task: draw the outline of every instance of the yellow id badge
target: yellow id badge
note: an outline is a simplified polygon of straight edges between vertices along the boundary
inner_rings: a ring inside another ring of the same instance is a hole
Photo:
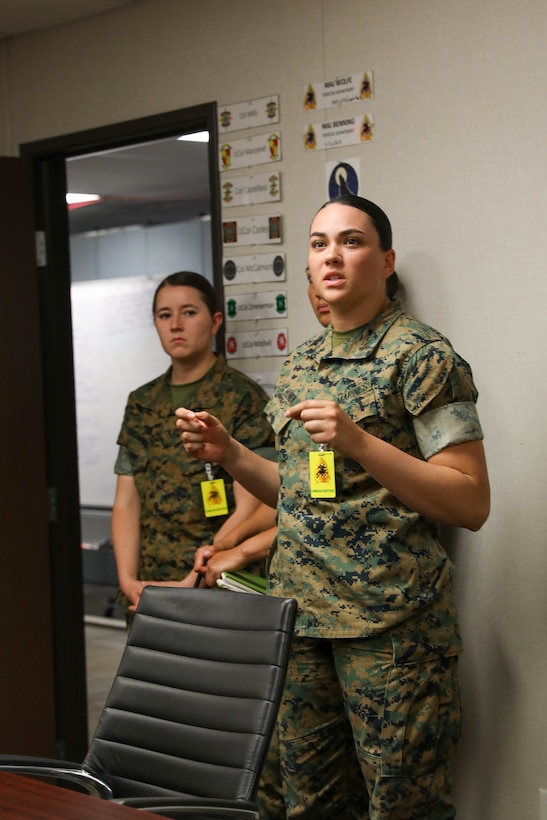
[[[311,496],[315,498],[334,498],[336,495],[334,451],[330,450],[321,450],[309,452],[310,478],[310,486]]]
[[[212,480],[205,480],[200,483],[203,502],[204,513],[206,517],[211,517],[228,514],[228,507],[224,479],[214,479]]]

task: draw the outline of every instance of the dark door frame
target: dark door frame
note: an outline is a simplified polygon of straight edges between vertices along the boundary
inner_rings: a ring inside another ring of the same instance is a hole
[[[4,388],[0,405],[0,451],[2,455],[2,491],[0,499],[3,545],[0,555],[0,576],[3,581],[0,599],[0,704],[0,735],[2,748],[6,753],[50,757],[56,754],[55,701],[45,443],[39,305],[34,238],[32,167],[30,160],[17,157],[0,157],[0,179],[4,195],[0,200],[0,381]]]
[[[221,266],[222,250],[218,164],[217,105],[214,102],[20,145],[20,155],[32,159],[35,196],[35,218],[38,252],[38,278],[44,382],[44,401],[49,517],[50,553],[54,647],[57,751],[61,758],[80,759],[87,749],[87,709],[82,578],[82,570],[75,399],[70,292],[69,230],[66,203],[66,159],[201,130],[209,130],[209,179],[211,206],[211,230],[214,285],[221,305],[223,303]],[[224,336],[219,334],[217,349],[224,350]]]

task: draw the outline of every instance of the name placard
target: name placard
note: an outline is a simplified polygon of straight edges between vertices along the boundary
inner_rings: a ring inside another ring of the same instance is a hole
[[[304,146],[307,151],[312,151],[319,149],[331,148],[369,142],[374,140],[374,124],[372,115],[368,114],[361,117],[351,117],[309,124],[304,137]]]
[[[281,160],[281,135],[279,131],[269,133],[238,140],[221,142],[219,149],[219,169],[223,171],[261,164],[277,162]]]
[[[258,204],[268,202],[281,201],[281,189],[280,172],[272,170],[268,173],[236,177],[223,180],[221,184],[222,204],[225,208],[236,206]]]
[[[252,320],[278,318],[284,318],[288,316],[287,305],[287,290],[276,291],[247,293],[227,296],[225,300],[225,314],[228,320]]]
[[[222,222],[224,245],[232,245],[273,244],[282,242],[281,229],[281,218],[280,214],[270,215],[244,216]]]
[[[226,334],[226,359],[274,356],[285,356],[288,348],[286,329],[244,331]]]
[[[251,127],[278,123],[280,118],[279,95],[270,95],[272,96],[236,103],[222,104],[218,105],[219,128],[219,134]]]
[[[286,281],[285,254],[281,253],[267,253],[255,255],[237,256],[223,259],[223,280],[225,285],[234,284],[244,284],[264,282]]]
[[[347,104],[374,97],[373,72],[369,70],[362,73],[308,84],[304,92],[304,110],[313,110]]]

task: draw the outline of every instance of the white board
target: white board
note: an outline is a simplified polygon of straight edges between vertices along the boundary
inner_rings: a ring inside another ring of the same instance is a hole
[[[80,499],[81,506],[112,507],[116,480],[113,470],[117,452],[116,442],[122,422],[124,410],[129,392],[166,371],[171,362],[162,349],[152,320],[152,301],[159,279],[142,277],[90,281],[72,284],[71,292],[75,375]]]

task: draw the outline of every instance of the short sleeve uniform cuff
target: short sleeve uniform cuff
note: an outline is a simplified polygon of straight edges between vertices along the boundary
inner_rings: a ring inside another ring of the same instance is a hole
[[[133,469],[129,455],[126,447],[120,444],[117,457],[114,468],[114,473],[118,475],[126,475],[133,476]]]
[[[253,452],[270,461],[277,462],[278,460],[277,449],[273,447],[264,446],[254,449]]]
[[[447,447],[473,440],[480,440],[484,438],[475,403],[471,401],[451,403],[428,411],[414,418],[413,422],[415,434],[422,454],[426,460]]]

